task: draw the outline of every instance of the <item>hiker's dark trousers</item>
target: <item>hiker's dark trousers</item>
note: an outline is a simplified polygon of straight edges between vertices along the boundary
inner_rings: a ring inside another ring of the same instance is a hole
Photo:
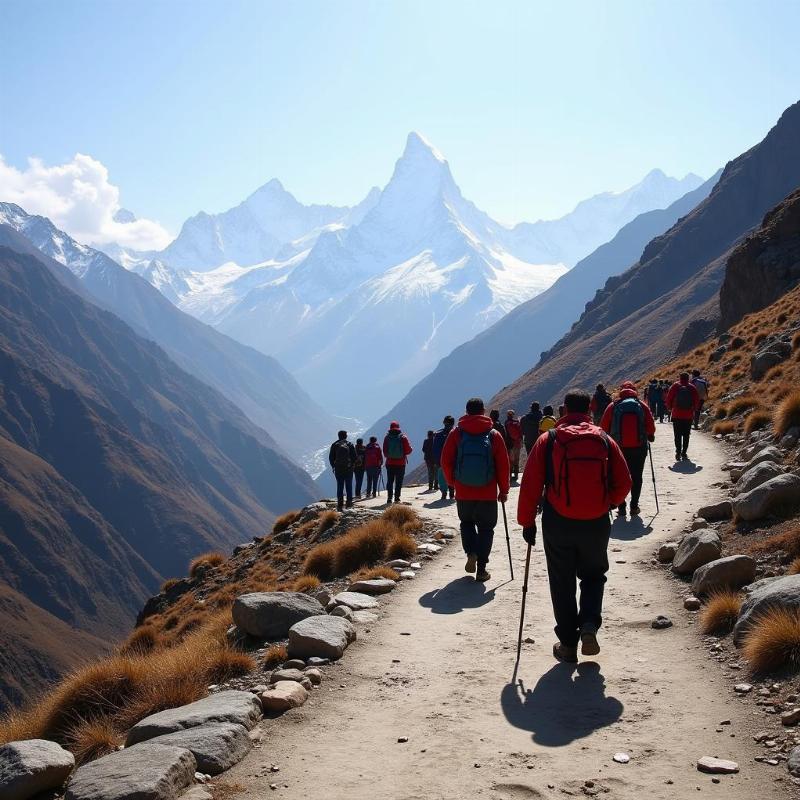
[[[428,480],[428,486],[429,490],[438,489],[438,467],[433,461],[425,461],[426,465]]]
[[[692,419],[673,419],[672,421],[674,436],[676,454],[684,454],[687,452],[692,428]]]
[[[647,456],[647,448],[638,447],[636,448],[621,448],[630,472],[632,480],[631,499],[631,506],[634,507],[638,506],[642,488],[643,480],[643,473]]]
[[[366,496],[368,497],[377,494],[378,480],[380,473],[380,467],[376,466],[377,467],[367,467],[366,470],[367,482],[366,487]]]
[[[694,425],[696,429],[699,425],[699,423],[704,404],[705,401],[701,399],[698,407],[695,412],[694,417]]]
[[[602,607],[606,574],[609,568],[607,553],[610,531],[610,520],[607,514],[596,520],[573,520],[562,517],[545,504],[542,520],[543,543],[546,557],[551,598],[556,623],[555,633],[561,643],[569,647],[576,647],[579,640],[581,626],[586,625],[598,630],[602,622]],[[580,598],[576,600],[577,580],[580,580]]]
[[[467,554],[476,554],[478,569],[484,569],[488,563],[492,546],[494,531],[498,518],[497,502],[493,500],[457,500],[457,510],[460,522],[460,527],[463,550]]]
[[[398,466],[386,465],[387,478],[386,482],[387,494],[387,499],[391,500],[393,495],[395,501],[399,501],[405,472],[405,465]]]
[[[362,469],[357,469],[354,471],[355,481],[355,494],[359,496],[361,495],[363,482],[364,478],[365,471],[362,467]]]
[[[343,504],[344,497],[346,492],[347,503],[351,503],[353,495],[353,470],[342,470],[340,471],[335,471],[335,475],[337,484],[337,502],[340,508]]]

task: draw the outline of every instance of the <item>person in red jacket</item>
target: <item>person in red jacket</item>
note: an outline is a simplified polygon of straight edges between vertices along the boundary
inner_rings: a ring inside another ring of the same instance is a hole
[[[497,502],[505,503],[510,487],[510,466],[507,447],[503,436],[494,428],[492,419],[486,415],[483,401],[479,398],[471,398],[466,405],[466,413],[447,437],[441,457],[441,465],[447,485],[454,486],[463,548],[467,556],[465,571],[469,573],[476,572],[476,581],[486,582],[491,576],[487,570],[495,527],[498,519]]]
[[[687,453],[693,420],[700,407],[700,399],[697,389],[691,384],[688,372],[681,372],[678,381],[672,384],[667,393],[666,404],[671,414],[676,452],[675,457],[676,461],[688,459]]]
[[[377,442],[377,437],[370,435],[369,442],[365,447],[364,458],[364,463],[367,479],[367,486],[366,497],[376,498],[377,494],[378,480],[383,462],[383,457],[380,445]]]
[[[611,525],[609,512],[624,500],[631,488],[632,482],[625,459],[617,443],[591,422],[589,394],[579,390],[571,390],[565,397],[565,413],[556,427],[540,436],[530,454],[524,470],[518,502],[518,522],[522,526],[524,539],[531,546],[535,545],[537,508],[542,504],[542,528],[552,604],[556,623],[555,630],[558,641],[552,648],[557,660],[573,663],[577,662],[577,644],[581,641],[583,655],[596,655],[600,651],[596,633],[602,624],[602,604],[608,566],[607,551]],[[580,603],[576,602],[576,579],[580,579]]]
[[[507,412],[507,418],[505,424],[506,441],[509,454],[512,480],[517,481],[519,474],[519,465],[522,443],[522,430],[520,422],[517,418],[514,410],[509,409]]]
[[[405,471],[408,456],[413,450],[408,438],[402,431],[398,422],[392,420],[390,427],[383,444],[383,452],[385,459],[387,478],[386,482],[387,494],[387,505],[391,503],[394,494],[394,502],[399,502]]]
[[[639,400],[636,387],[633,382],[627,381],[621,385],[617,400],[607,407],[602,417],[600,425],[619,445],[627,463],[632,479],[631,500],[630,511],[632,516],[640,513],[639,501],[643,482],[643,474],[648,452],[648,442],[653,442],[655,437],[655,423],[650,407]],[[626,504],[624,500],[617,508],[621,517],[626,515]]]

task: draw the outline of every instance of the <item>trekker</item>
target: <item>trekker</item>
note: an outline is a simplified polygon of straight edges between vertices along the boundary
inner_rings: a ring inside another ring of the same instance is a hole
[[[671,414],[676,452],[675,457],[676,461],[686,460],[693,419],[700,404],[700,400],[697,390],[690,382],[688,372],[681,372],[678,381],[672,384],[667,394],[666,404]]]
[[[650,381],[644,392],[644,398],[654,418],[658,415],[659,407],[662,401],[663,392],[660,384],[658,380],[654,378],[650,380]]]
[[[529,453],[539,435],[539,424],[543,416],[539,402],[531,402],[530,412],[521,418],[520,422],[522,430],[524,447],[527,453]]]
[[[455,424],[454,416],[448,415],[443,418],[443,428],[437,431],[434,436],[433,455],[438,471],[438,486],[442,495],[441,500],[445,501],[449,495],[449,499],[453,500],[455,496],[455,487],[451,484],[449,485],[441,466],[441,456],[447,439]]]
[[[413,450],[408,438],[401,430],[398,422],[392,421],[388,432],[384,440],[383,450],[385,457],[387,480],[386,484],[387,492],[387,504],[391,504],[393,494],[395,502],[399,502],[405,471],[408,456]]]
[[[666,398],[670,384],[665,380],[661,379],[659,382],[659,386],[661,390],[660,399],[658,406],[659,423],[663,423],[666,416],[669,422],[669,411],[666,404]]]
[[[602,383],[596,386],[596,389],[591,399],[590,409],[592,414],[595,425],[599,425],[607,407],[612,403],[612,398]]]
[[[354,467],[355,487],[355,497],[360,499],[365,471],[365,463],[364,459],[365,447],[362,438],[357,438],[355,446],[355,452],[356,454]]]
[[[606,410],[601,421],[601,427],[620,447],[628,467],[632,481],[630,511],[632,516],[640,514],[639,502],[643,481],[643,474],[648,452],[648,442],[653,442],[655,437],[655,425],[652,413],[649,407],[638,399],[638,394],[634,383],[627,381],[621,385],[618,397]],[[626,513],[626,503],[624,499],[618,507],[619,515],[624,517]]]
[[[354,445],[347,440],[347,431],[340,430],[336,441],[332,444],[329,453],[329,460],[336,479],[337,487],[337,506],[339,511],[343,510],[345,491],[347,500],[346,504],[348,508],[353,506],[353,473],[356,460],[356,453]]]
[[[540,421],[539,430],[539,434],[547,432],[556,426],[557,421],[553,415],[553,407],[550,405],[546,405],[543,410],[543,415]]]
[[[518,522],[523,528],[523,537],[530,546],[535,545],[537,507],[543,505],[542,520],[543,540],[558,641],[552,648],[556,660],[572,663],[577,662],[577,644],[581,640],[583,655],[591,656],[600,653],[597,634],[602,622],[602,604],[608,566],[607,550],[611,526],[609,511],[624,500],[631,488],[631,480],[625,460],[617,443],[591,422],[589,394],[580,390],[571,390],[565,397],[566,413],[555,428],[539,437],[529,457],[523,475],[518,504]],[[580,579],[580,601],[576,603],[576,579]]]
[[[433,457],[433,443],[435,434],[433,430],[428,430],[426,438],[423,443],[422,450],[424,461],[427,469],[428,481],[428,491],[438,490],[438,469]]]
[[[381,448],[377,441],[377,436],[370,436],[369,441],[365,448],[364,457],[365,470],[367,478],[366,497],[376,498],[377,494],[378,481],[383,463],[383,456]]]
[[[701,413],[708,396],[709,385],[707,380],[703,378],[699,369],[692,370],[692,377],[690,381],[697,391],[699,399],[699,405],[695,411],[694,420],[694,429],[699,430],[699,422]]]
[[[507,446],[509,453],[510,467],[512,480],[517,481],[519,473],[519,465],[522,442],[522,431],[520,422],[516,417],[516,412],[513,410],[508,410],[505,425],[505,430]]]
[[[459,419],[458,425],[447,438],[442,455],[442,467],[448,484],[455,486],[457,509],[460,522],[462,545],[467,557],[465,572],[476,573],[475,580],[483,583],[492,577],[487,570],[495,527],[498,519],[497,502],[506,502],[510,485],[510,468],[507,448],[502,436],[493,426],[491,418],[486,416],[483,400],[473,397],[466,403],[466,414]]]
[[[508,450],[509,447],[509,442],[504,425],[499,421],[500,413],[498,409],[491,409],[489,416],[492,422],[493,427],[501,436]]]

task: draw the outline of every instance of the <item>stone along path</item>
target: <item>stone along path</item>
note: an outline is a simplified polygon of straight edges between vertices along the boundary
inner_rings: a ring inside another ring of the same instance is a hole
[[[541,543],[533,552],[525,634],[536,641],[525,643],[515,682],[513,676],[525,548],[515,517],[516,489],[508,503],[516,581],[510,582],[502,520],[496,535],[489,583],[481,586],[463,572],[464,559],[457,539],[382,604],[381,619],[368,630],[359,628],[359,638],[305,706],[275,721],[265,720],[263,745],[223,778],[234,798],[263,798],[273,783],[275,794],[290,798],[324,797],[333,800],[487,797],[510,798],[581,796],[682,799],[698,795],[760,800],[790,796],[786,771],[753,762],[759,752],[751,737],[759,721],[752,707],[736,697],[719,664],[709,659],[681,601],[685,593],[650,562],[658,543],[678,537],[698,507],[716,497],[708,484],[719,479],[723,453],[710,438],[693,433],[691,451],[696,465],[673,471],[670,428],[658,426],[659,442],[654,451],[662,512],[649,524],[654,508],[651,483],[644,488],[641,520],[617,521],[613,527],[601,655],[576,666],[557,664],[552,657],[552,618]],[[404,493],[420,512],[457,526],[455,507],[415,488]],[[713,777],[697,772],[697,761],[704,756],[732,759],[740,764],[740,774]],[[650,623],[657,615],[667,615],[675,625],[655,631]],[[614,761],[617,753],[628,754],[628,764]]]

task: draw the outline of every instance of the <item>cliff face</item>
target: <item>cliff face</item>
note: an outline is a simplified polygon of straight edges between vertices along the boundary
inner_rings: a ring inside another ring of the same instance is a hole
[[[748,236],[732,253],[728,261],[725,278],[720,291],[720,311],[719,332],[723,332],[742,319],[746,314],[765,308],[795,286],[800,280],[800,189],[788,196],[784,201],[767,213],[760,228]]]

